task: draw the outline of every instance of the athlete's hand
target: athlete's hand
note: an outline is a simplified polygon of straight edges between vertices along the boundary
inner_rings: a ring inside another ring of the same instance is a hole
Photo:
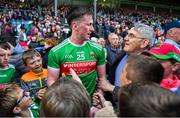
[[[105,91],[113,92],[115,86],[114,86],[107,80],[100,80],[98,83],[98,88],[99,88]]]

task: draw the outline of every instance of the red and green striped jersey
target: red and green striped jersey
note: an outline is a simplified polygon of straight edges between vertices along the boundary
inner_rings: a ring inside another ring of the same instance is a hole
[[[86,89],[89,93],[91,96],[94,92],[96,87],[96,79],[98,78],[97,71],[97,66],[106,64],[105,63],[105,55],[104,50],[100,45],[90,41],[86,41],[81,45],[77,45],[71,42],[69,38],[68,38],[58,45],[51,50],[48,57],[48,68],[55,69],[60,69],[60,73],[64,73],[65,74],[67,78],[71,78],[71,76],[69,70],[70,68],[74,69],[76,73],[77,73]]]

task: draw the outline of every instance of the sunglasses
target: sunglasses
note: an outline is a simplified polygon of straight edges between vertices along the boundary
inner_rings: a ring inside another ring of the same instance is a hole
[[[29,97],[30,96],[30,92],[23,91],[23,95],[18,101],[17,99],[16,106],[21,102],[24,97]]]

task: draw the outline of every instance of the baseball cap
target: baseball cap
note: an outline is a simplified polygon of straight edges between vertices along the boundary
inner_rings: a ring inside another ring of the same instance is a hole
[[[173,59],[180,63],[180,50],[175,47],[174,45],[166,43],[163,43],[158,45],[154,47],[153,47],[149,50],[145,52],[142,53],[145,54],[149,54],[153,56],[158,59],[166,60]]]
[[[165,31],[166,33],[169,29],[174,28],[180,28],[180,20],[174,20],[176,21],[169,22],[165,24]]]

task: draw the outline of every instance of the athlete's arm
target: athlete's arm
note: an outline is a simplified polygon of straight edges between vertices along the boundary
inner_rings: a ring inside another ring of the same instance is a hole
[[[106,64],[97,66],[98,78],[98,82],[101,81],[106,80],[106,72],[105,65]],[[103,90],[98,88],[98,90],[97,91],[101,94],[103,95],[104,91],[103,93]]]
[[[60,71],[60,69],[55,69],[48,67],[47,73],[48,75],[47,81],[47,85],[50,86],[58,79]]]

